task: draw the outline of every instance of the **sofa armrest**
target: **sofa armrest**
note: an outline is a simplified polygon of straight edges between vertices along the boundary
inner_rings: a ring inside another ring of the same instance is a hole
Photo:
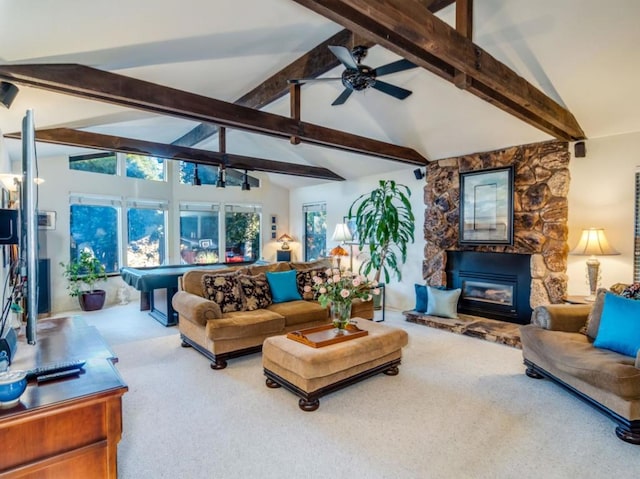
[[[640,350],[638,350],[635,361],[635,367],[639,369],[640,369]]]
[[[184,318],[192,322],[204,326],[211,319],[219,319],[223,316],[219,305],[215,302],[185,291],[179,291],[173,295],[172,301],[173,308]]]
[[[532,314],[531,323],[548,330],[571,332],[579,332],[581,328],[585,326],[589,313],[593,305],[561,304],[551,304],[549,305],[539,306],[534,309]]]

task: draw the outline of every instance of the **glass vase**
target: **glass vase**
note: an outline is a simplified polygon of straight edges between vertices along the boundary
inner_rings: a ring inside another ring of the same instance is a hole
[[[338,332],[344,331],[349,323],[351,316],[351,309],[352,303],[349,301],[342,302],[332,302],[330,308],[331,318],[334,326]]]

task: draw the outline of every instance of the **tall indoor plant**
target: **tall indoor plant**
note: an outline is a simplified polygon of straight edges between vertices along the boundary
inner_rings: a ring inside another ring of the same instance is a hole
[[[414,226],[415,220],[409,199],[412,193],[409,188],[392,180],[380,180],[378,188],[357,198],[350,206],[348,216],[355,219],[356,228],[360,249],[368,244],[369,256],[360,266],[360,272],[366,276],[374,272],[374,281],[379,282],[383,274],[385,282],[389,282],[392,274],[401,280],[401,266],[406,262],[407,254],[407,245],[414,242]]]
[[[71,297],[78,297],[80,306],[83,311],[92,311],[101,309],[104,305],[106,294],[105,290],[95,288],[97,281],[107,281],[107,277],[105,268],[102,264],[91,252],[85,250],[80,253],[78,260],[72,260],[67,264],[59,263],[64,268],[63,275],[68,281],[67,288]]]

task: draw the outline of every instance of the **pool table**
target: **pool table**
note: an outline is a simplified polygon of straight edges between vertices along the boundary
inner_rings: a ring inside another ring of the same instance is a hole
[[[129,285],[141,292],[140,303],[140,310],[149,310],[149,314],[160,323],[166,326],[176,325],[178,321],[177,315],[172,306],[171,301],[178,288],[178,278],[191,269],[208,269],[212,270],[241,265],[260,264],[265,262],[238,262],[231,264],[193,264],[171,265],[152,267],[124,267],[120,269],[121,278]]]

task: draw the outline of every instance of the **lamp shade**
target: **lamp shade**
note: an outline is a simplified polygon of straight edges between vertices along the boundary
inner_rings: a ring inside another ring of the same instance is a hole
[[[330,250],[330,256],[348,256],[348,252],[343,248],[341,246],[337,246]]]
[[[282,243],[282,250],[288,250],[290,247],[288,243],[294,240],[293,239],[289,234],[283,233],[277,240],[277,241]]]
[[[603,255],[616,255],[621,254],[613,248],[608,241],[604,233],[604,229],[600,228],[583,229],[580,240],[574,249],[570,251],[570,254],[575,255],[600,256]]]
[[[348,226],[346,223],[338,223],[335,229],[332,237],[332,241],[338,241],[343,242],[350,241],[353,239]]]

